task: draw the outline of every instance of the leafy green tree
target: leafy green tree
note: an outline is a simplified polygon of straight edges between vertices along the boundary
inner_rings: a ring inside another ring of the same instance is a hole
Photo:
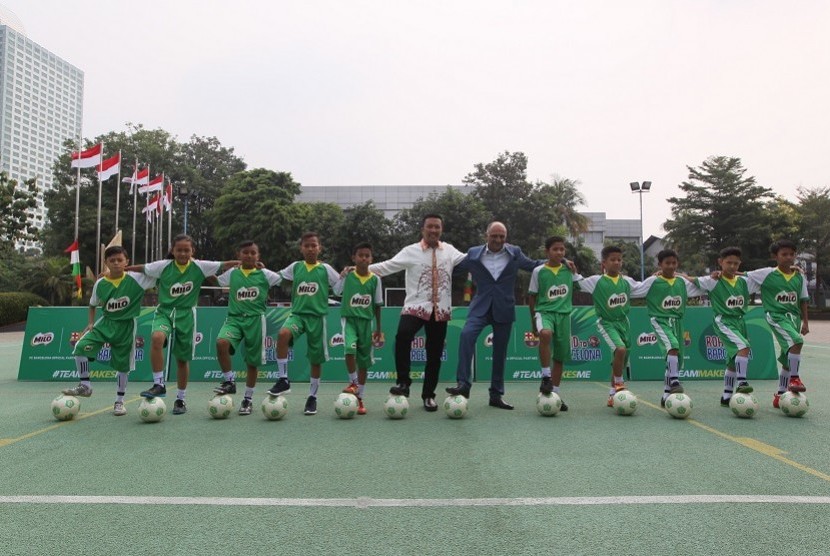
[[[613,240],[606,240],[604,245],[614,245],[622,248],[623,262],[622,273],[637,280],[640,280],[641,260],[640,245],[634,242],[630,242]],[[656,266],[653,260],[647,255],[645,256],[644,273],[647,277],[655,272]]]
[[[376,261],[381,261],[392,257],[402,245],[395,242],[393,222],[385,217],[384,213],[374,205],[371,200],[362,204],[353,206],[344,211],[344,218],[339,232],[334,237],[326,239],[327,253],[337,255],[328,261],[336,263],[336,268],[351,265],[351,253],[354,246],[363,242],[369,242],[373,247],[373,256]]]
[[[444,192],[431,194],[416,201],[411,208],[400,211],[396,216],[394,226],[401,244],[417,241],[420,237],[421,223],[424,215],[430,213],[440,214],[443,218],[443,229],[442,240],[465,252],[471,246],[483,244],[487,225],[492,220],[482,203],[476,197],[448,188]],[[509,231],[509,237],[513,234]]]
[[[578,238],[588,230],[589,218],[578,212],[577,207],[585,205],[585,197],[578,191],[580,181],[555,176],[550,184],[542,182],[537,182],[533,197],[539,213],[548,215],[548,211],[552,211],[552,223],[566,228],[571,238]]]
[[[21,186],[14,180],[10,179],[5,172],[0,172],[0,255],[5,258],[14,250],[15,243],[35,239],[37,235],[37,231],[32,222],[32,212],[36,205],[36,180],[28,180]]]
[[[763,266],[768,259],[768,239],[774,232],[765,206],[775,199],[770,189],[757,185],[754,177],[745,175],[746,171],[738,157],[713,156],[704,161],[699,168],[688,167],[690,178],[679,185],[686,197],[673,197],[668,200],[672,207],[672,217],[664,223],[669,243],[677,249],[683,262],[683,268],[689,271],[703,272],[706,267],[713,268],[716,263],[717,254],[724,246],[735,245],[740,246],[744,253],[744,266],[749,269]]]
[[[818,187],[814,188],[799,188],[798,193],[800,220],[798,234],[799,240],[803,248],[813,253],[816,271],[814,276],[817,287],[823,284],[828,271],[827,267],[830,260],[830,187]]]
[[[23,284],[24,290],[34,293],[48,300],[51,305],[70,305],[72,300],[74,285],[74,279],[72,275],[72,267],[68,258],[62,257],[43,257],[31,259],[26,266],[26,272]]]

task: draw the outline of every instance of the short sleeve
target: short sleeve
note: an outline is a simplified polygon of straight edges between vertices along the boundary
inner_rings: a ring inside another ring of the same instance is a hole
[[[174,261],[171,259],[165,259],[163,260],[157,261],[145,264],[143,268],[143,273],[153,278],[160,278],[162,272],[167,266]]]
[[[656,278],[655,276],[651,276],[642,282],[638,283],[636,287],[632,286],[631,297],[634,298],[644,298],[647,294]]]
[[[279,273],[274,272],[268,269],[261,269],[266,278],[270,286],[277,286],[282,282],[282,278]]]
[[[374,299],[375,305],[384,305],[382,286],[381,278],[377,275],[376,278],[375,301]]]
[[[601,277],[600,275],[595,275],[593,276],[585,277],[578,281],[577,285],[580,290],[587,293],[593,293],[598,282]]]
[[[220,286],[225,287],[229,287],[231,279],[231,275],[234,269],[230,269],[217,277],[218,282]]]
[[[322,263],[327,272],[328,276],[329,285],[333,288],[340,280],[340,276],[328,263]]]
[[[697,286],[704,290],[708,291],[712,291],[716,286],[719,281],[709,276],[703,276],[695,279]]]
[[[283,280],[288,281],[293,281],[294,277],[294,267],[296,263],[292,263],[279,272],[279,273]]]
[[[100,304],[100,300],[97,293],[98,287],[101,282],[101,278],[95,282],[93,287],[89,303],[90,307],[98,307]]]
[[[216,261],[194,260],[192,262],[197,265],[206,277],[216,275],[221,269],[224,262]]]
[[[337,283],[332,286],[333,293],[338,296],[342,296],[347,276],[344,276],[338,279]]]
[[[155,287],[156,283],[156,279],[143,273],[131,272],[126,273],[139,284],[142,289],[146,290]]]
[[[537,266],[532,272],[528,288],[528,293],[534,294],[538,293],[539,283],[539,273],[543,266]]]

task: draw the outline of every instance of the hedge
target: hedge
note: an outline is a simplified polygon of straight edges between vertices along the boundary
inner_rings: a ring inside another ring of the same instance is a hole
[[[35,294],[26,292],[12,292],[8,293],[0,293],[0,326],[21,322],[27,319],[28,308],[31,306],[48,306],[49,304],[47,300]]]

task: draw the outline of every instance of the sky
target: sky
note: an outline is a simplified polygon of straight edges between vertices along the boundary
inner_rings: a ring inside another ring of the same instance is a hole
[[[124,130],[127,122],[165,129],[184,141],[192,135],[215,136],[253,167],[289,172],[303,185],[459,185],[476,163],[493,161],[503,151],[521,151],[529,156],[528,179],[550,181],[555,176],[577,180],[587,202],[582,211],[605,212],[609,218],[639,218],[639,200],[627,185],[632,181],[652,181],[652,191],[642,197],[645,235],[663,235],[661,226],[670,216],[669,197],[682,195],[677,186],[688,177],[688,169],[715,155],[739,157],[756,182],[794,201],[798,187],[830,187],[827,93],[830,88],[830,1],[745,0],[510,1],[282,0],[189,1],[1,0],[24,24],[28,37],[85,71],[84,137]]]

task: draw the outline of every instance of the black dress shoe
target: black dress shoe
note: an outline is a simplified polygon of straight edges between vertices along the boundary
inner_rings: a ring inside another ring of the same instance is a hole
[[[398,396],[402,396],[409,397],[410,391],[409,385],[400,383],[398,383],[390,388],[389,392],[393,395]]]
[[[513,410],[514,406],[506,402],[502,398],[491,398],[489,402],[490,406],[502,409],[509,410]]]
[[[430,412],[434,412],[438,410],[438,406],[434,398],[427,398],[423,400],[424,408],[426,411]]]
[[[455,387],[449,387],[444,390],[449,394],[455,396],[460,395],[468,399],[469,399],[470,395],[470,389],[463,386],[459,385]]]

